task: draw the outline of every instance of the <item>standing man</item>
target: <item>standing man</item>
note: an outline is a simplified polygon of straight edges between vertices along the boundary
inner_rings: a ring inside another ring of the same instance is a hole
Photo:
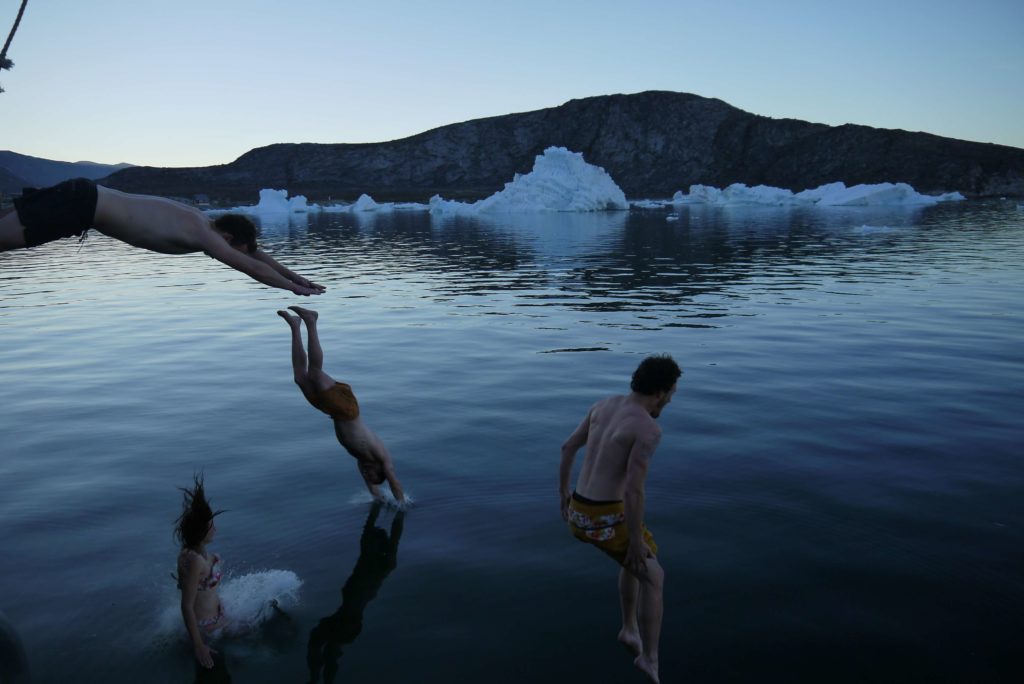
[[[644,487],[649,465],[661,437],[661,430],[655,420],[673,397],[681,370],[669,355],[654,355],[643,360],[632,375],[631,394],[611,396],[596,403],[561,448],[559,483],[562,516],[575,538],[599,548],[620,563],[619,587],[623,626],[617,638],[635,655],[634,663],[653,683],[658,684],[658,648],[662,617],[664,572],[656,557],[657,546],[643,522],[645,498]],[[575,454],[585,444],[587,449],[574,491],[568,489]]]
[[[134,246],[165,254],[181,254],[201,251],[230,267],[266,285],[287,290],[300,295],[322,294],[324,288],[289,270],[257,247],[254,224],[244,216],[233,214],[224,215],[212,221],[197,209],[165,198],[125,193],[98,185],[89,179],[77,178],[40,190],[28,190],[14,201],[14,210],[0,217],[0,252],[18,248],[33,247],[71,235],[83,236],[91,226],[104,234]]]

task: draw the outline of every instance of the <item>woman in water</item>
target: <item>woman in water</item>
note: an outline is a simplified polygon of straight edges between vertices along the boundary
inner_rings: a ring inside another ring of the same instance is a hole
[[[181,610],[186,628],[193,644],[196,659],[202,667],[213,668],[212,654],[217,653],[203,641],[203,636],[211,636],[221,631],[227,623],[216,589],[222,574],[216,567],[220,560],[216,554],[208,555],[207,546],[215,538],[216,530],[213,518],[222,511],[213,512],[205,496],[202,476],[195,476],[192,489],[181,488],[184,493],[181,514],[176,522],[174,535],[181,547],[177,562],[177,573],[178,587],[181,591]]]

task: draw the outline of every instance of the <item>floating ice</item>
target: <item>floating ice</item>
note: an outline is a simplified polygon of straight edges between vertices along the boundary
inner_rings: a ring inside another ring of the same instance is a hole
[[[761,185],[752,187],[737,183],[723,189],[702,185],[691,185],[688,194],[678,191],[673,197],[673,202],[679,204],[740,205],[846,207],[864,206],[931,205],[940,202],[964,200],[963,194],[955,192],[934,196],[920,194],[906,183],[865,184],[848,187],[843,182],[834,182],[794,194],[790,190]]]
[[[947,201],[957,201],[965,199],[959,192],[946,193],[936,196],[924,195],[917,192],[907,183],[886,183],[859,185],[847,187],[842,182],[836,182],[798,193],[795,197],[802,201],[810,201],[819,206],[880,206],[903,205],[929,205]]]
[[[261,189],[259,195],[259,202],[256,206],[250,205],[240,206],[228,209],[216,209],[206,210],[208,214],[240,213],[261,216],[273,216],[320,211],[321,207],[316,204],[308,204],[306,196],[300,195],[289,198],[287,190],[279,189]]]
[[[550,147],[535,158],[533,170],[526,174],[516,174],[513,180],[505,185],[504,189],[482,200],[472,203],[445,200],[436,195],[430,199],[430,212],[436,214],[520,213],[535,212],[583,212],[613,210],[627,210],[629,206],[624,194],[604,169],[585,162],[582,155],[560,147]]]
[[[649,210],[657,209],[661,209],[666,206],[666,202],[661,200],[643,199],[638,200],[634,200],[630,202],[630,207],[633,208]]]
[[[261,189],[259,203],[254,208],[254,213],[260,214],[273,213],[300,213],[308,211],[317,206],[310,207],[307,203],[307,197],[300,195],[289,198],[287,190]]]

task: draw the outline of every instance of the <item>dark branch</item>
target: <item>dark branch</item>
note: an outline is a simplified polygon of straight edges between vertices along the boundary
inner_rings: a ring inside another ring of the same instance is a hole
[[[14,65],[13,61],[6,57],[8,50],[22,18],[27,4],[27,0],[22,0],[17,16],[5,43],[2,50],[0,50],[0,70],[7,69],[11,69]],[[0,86],[0,93],[4,92]]]

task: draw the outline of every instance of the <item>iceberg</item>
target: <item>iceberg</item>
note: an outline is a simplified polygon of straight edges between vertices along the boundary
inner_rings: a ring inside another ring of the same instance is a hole
[[[204,212],[209,214],[238,213],[261,216],[274,216],[283,214],[312,212],[322,210],[318,204],[308,204],[306,196],[300,195],[289,198],[287,190],[279,189],[261,189],[259,195],[259,201],[257,205],[250,205],[240,206],[228,209],[211,209]]]
[[[833,182],[797,193],[785,189],[762,185],[751,187],[739,183],[733,184],[724,189],[701,185],[691,185],[687,194],[677,190],[672,200],[674,204],[702,204],[722,206],[743,205],[782,206],[853,207],[870,206],[923,206],[936,204],[940,202],[964,200],[964,196],[957,191],[936,196],[926,195],[917,192],[907,183],[860,184],[848,188],[843,182]]]
[[[573,152],[561,147],[550,147],[537,156],[532,171],[525,174],[516,174],[511,182],[505,184],[504,189],[484,199],[471,203],[443,199],[437,195],[431,198],[429,206],[432,214],[528,213],[533,212],[586,212],[629,209],[629,205],[623,192],[603,168],[585,162],[582,154]]]
[[[287,190],[261,189],[259,203],[253,209],[254,213],[260,214],[275,213],[302,213],[318,207],[314,205],[308,205],[306,196],[300,195],[289,198]]]

